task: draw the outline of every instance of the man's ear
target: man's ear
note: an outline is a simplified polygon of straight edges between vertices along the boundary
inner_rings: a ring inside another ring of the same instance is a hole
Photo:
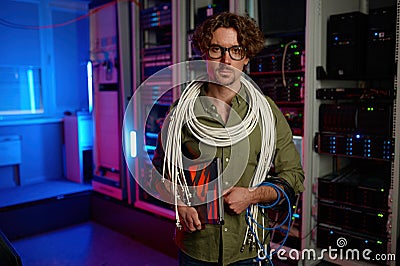
[[[245,72],[250,61],[247,57],[247,60],[246,58],[247,62],[245,60],[245,63],[242,70],[243,71]]]

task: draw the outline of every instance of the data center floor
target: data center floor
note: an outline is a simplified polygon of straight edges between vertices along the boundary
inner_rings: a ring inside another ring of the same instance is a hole
[[[116,265],[121,266],[144,265],[148,266],[157,265],[177,265],[177,260],[155,250],[127,236],[121,234],[92,221],[72,226],[19,240],[13,241],[14,247],[21,257],[23,265],[28,266],[75,266],[79,265],[92,266],[112,266]]]

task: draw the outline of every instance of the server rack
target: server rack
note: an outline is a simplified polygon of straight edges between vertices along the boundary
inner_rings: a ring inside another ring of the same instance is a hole
[[[92,4],[91,8],[90,27],[91,36],[90,57],[93,67],[93,117],[95,133],[93,147],[93,177],[92,184],[93,190],[121,201],[127,200],[127,187],[128,172],[123,158],[122,147],[122,126],[123,116],[128,100],[127,95],[131,95],[131,65],[130,52],[131,46],[129,36],[129,2],[101,2],[100,5]]]
[[[304,165],[307,177],[303,211],[303,233],[305,237],[302,241],[302,249],[313,249],[317,252],[330,247],[344,250],[358,248],[360,252],[368,248],[372,251],[371,256],[378,254],[396,254],[399,234],[398,222],[399,216],[399,163],[398,142],[395,137],[399,134],[397,111],[398,96],[395,92],[398,88],[397,75],[385,76],[365,76],[365,71],[350,76],[330,75],[326,70],[336,66],[328,66],[333,62],[329,59],[329,42],[347,46],[352,40],[341,42],[337,39],[330,39],[331,33],[327,26],[330,17],[356,12],[371,14],[380,1],[307,1],[307,10],[306,65],[305,132],[304,147],[306,156]],[[344,265],[364,265],[366,260],[337,260],[325,254],[324,259]],[[392,22],[398,26],[399,1],[386,1],[387,6],[395,5],[397,10],[396,20]],[[368,263],[396,265],[394,261],[368,261]],[[396,43],[396,63],[398,54],[398,43]],[[368,40],[360,45],[368,46]],[[370,122],[366,123],[367,116]]]

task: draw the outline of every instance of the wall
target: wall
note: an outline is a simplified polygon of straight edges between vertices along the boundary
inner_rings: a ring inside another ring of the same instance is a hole
[[[86,65],[90,57],[89,36],[89,19],[85,18],[65,26],[55,28],[53,31],[53,38],[55,83],[56,91],[55,100],[57,104],[57,109],[56,113],[60,114],[65,111],[75,111],[78,109],[88,109],[88,103]],[[53,23],[57,24],[69,21],[73,21],[82,14],[65,10],[52,10]]]
[[[0,135],[12,135],[16,134],[21,136],[21,161],[20,169],[21,185],[25,185],[31,183],[41,182],[46,180],[62,178],[63,176],[63,130],[61,120],[50,121],[48,120],[43,123],[37,122],[29,124],[25,124],[8,126],[0,126]],[[0,167],[0,188],[14,186],[13,177],[14,175],[12,166],[8,167]]]
[[[88,100],[86,70],[86,62],[90,59],[89,42],[89,19],[85,15],[88,11],[88,1],[44,0],[7,0],[0,3],[0,41],[2,45],[2,57],[0,57],[0,66],[5,65],[11,66],[28,65],[40,66],[42,70],[42,84],[43,102],[45,110],[44,114],[22,119],[18,116],[0,117],[0,136],[12,134],[16,134],[22,136],[21,151],[22,149],[21,180],[22,185],[52,179],[62,178],[64,174],[63,163],[63,127],[62,118],[64,112],[73,112],[88,108]],[[13,169],[9,167],[0,167],[0,189],[15,186],[13,179]],[[1,98],[1,87],[0,83],[0,100]]]

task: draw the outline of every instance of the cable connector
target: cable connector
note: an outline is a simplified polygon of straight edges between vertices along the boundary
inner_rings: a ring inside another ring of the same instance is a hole
[[[176,226],[179,231],[182,230],[182,226],[179,220],[176,221]]]

